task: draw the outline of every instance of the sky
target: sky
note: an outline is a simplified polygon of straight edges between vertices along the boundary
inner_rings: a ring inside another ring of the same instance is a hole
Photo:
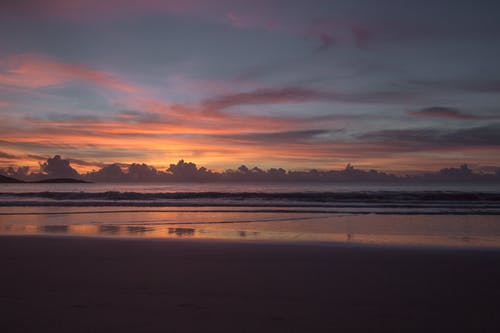
[[[0,6],[0,167],[28,165],[35,169],[49,157],[58,154],[71,160],[72,166],[80,172],[97,169],[107,164],[142,162],[161,169],[181,159],[216,170],[240,166],[280,167],[296,170],[341,168],[349,163],[361,168],[400,172],[426,171],[467,163],[475,170],[488,170],[500,165],[500,7],[499,1],[423,0],[340,1],[302,0],[121,0],[6,0]]]

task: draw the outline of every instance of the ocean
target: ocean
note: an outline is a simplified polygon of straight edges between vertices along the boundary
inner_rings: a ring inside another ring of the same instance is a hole
[[[481,247],[500,248],[500,187],[481,184],[388,185],[370,184],[282,184],[189,183],[169,184],[147,183],[122,183],[116,184],[93,183],[85,184],[0,184],[0,234],[79,236],[103,237],[201,239],[221,239],[235,241],[260,241],[315,242],[327,245],[341,244],[386,246]]]

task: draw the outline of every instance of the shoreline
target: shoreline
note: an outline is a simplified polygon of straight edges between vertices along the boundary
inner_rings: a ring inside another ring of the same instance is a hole
[[[117,236],[73,234],[43,233],[30,234],[16,233],[0,233],[0,242],[3,238],[36,239],[42,239],[46,240],[55,239],[97,240],[113,242],[122,242],[169,243],[175,244],[190,243],[197,243],[207,246],[221,244],[233,244],[237,246],[241,244],[260,246],[306,247],[352,249],[360,249],[368,251],[373,250],[406,251],[421,251],[425,252],[429,251],[460,252],[498,252],[500,255],[500,247],[491,246],[457,245],[449,245],[445,244],[441,245],[390,243],[372,243],[352,241],[333,241],[311,240],[274,239],[216,238],[173,237],[171,238],[161,237]]]
[[[0,277],[0,330],[6,332],[88,332],[92,331],[149,332],[167,331],[176,332],[330,332],[444,331],[467,332],[473,331],[494,332],[500,330],[500,319],[496,313],[500,305],[500,292],[497,287],[500,276],[500,251],[358,246],[332,246],[271,242],[166,239],[117,239],[86,237],[0,235],[0,257],[3,267]]]

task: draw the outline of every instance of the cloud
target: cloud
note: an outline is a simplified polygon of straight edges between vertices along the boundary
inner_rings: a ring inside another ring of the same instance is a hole
[[[270,89],[258,89],[253,91],[242,93],[229,94],[205,100],[202,104],[205,109],[212,111],[220,111],[231,107],[240,105],[263,104],[297,103],[307,102],[314,100],[320,100],[326,97],[320,92],[304,88],[296,87],[285,87],[287,88]]]
[[[59,178],[69,178],[78,176],[77,171],[70,166],[70,161],[63,159],[58,155],[56,155],[52,158],[48,158],[46,162],[40,165],[41,171],[46,174],[50,177]]]
[[[287,131],[279,131],[260,133],[248,133],[217,136],[220,138],[228,139],[244,144],[267,145],[300,144],[312,144],[324,142],[331,142],[333,135],[342,131],[342,129],[335,130],[317,129],[313,129],[311,130]]]
[[[21,0],[11,1],[7,0],[0,3],[0,14],[6,14],[18,16],[39,17],[61,17],[74,20],[99,18],[111,19],[114,17],[120,17],[132,14],[135,15],[165,13],[172,14],[193,15],[221,19],[220,13],[226,13],[236,9],[242,12],[248,11],[260,7],[262,12],[266,12],[268,1],[258,0],[254,0],[250,3],[245,0],[143,0],[139,1],[135,0],[73,0],[69,1],[55,0]]]
[[[483,116],[478,116],[464,113],[460,110],[455,108],[435,106],[436,107],[431,107],[422,109],[415,111],[409,111],[408,114],[418,117],[443,118],[447,119],[468,120],[491,119],[491,117]]]
[[[70,158],[67,159],[70,163],[85,167],[98,167],[102,168],[102,167],[106,166],[106,164],[101,162],[93,161],[88,161],[80,159]]]
[[[469,79],[467,78],[459,78],[452,80],[425,80],[421,79],[417,80],[410,80],[409,83],[416,86],[420,89],[425,88],[432,90],[437,90],[435,89],[444,90],[466,92],[473,93],[477,93],[496,94],[500,93],[500,80],[495,80],[480,78]]]
[[[335,40],[332,34],[327,32],[320,32],[317,34],[321,42],[321,44],[319,48],[318,47],[318,51],[325,51],[329,49],[334,43]]]
[[[105,13],[109,14],[118,12],[122,12],[126,13],[132,11],[138,12],[160,10],[168,12],[180,12],[192,10],[204,2],[197,0],[165,0],[161,1],[153,0],[144,0],[140,2],[132,0],[74,0],[70,1],[50,0],[17,0],[15,1],[4,1],[0,7],[3,12],[28,15],[45,16],[76,17],[79,15],[94,15],[100,13]]]
[[[401,103],[407,103],[415,99],[414,94],[408,92],[386,91],[380,91],[361,93],[347,93],[332,91],[325,91],[299,87],[285,87],[283,88],[264,88],[242,93],[229,94],[220,96],[203,101],[202,105],[206,111],[217,112],[234,106],[245,105],[274,104],[316,102],[331,102],[354,103],[380,103],[384,104]]]
[[[312,38],[319,40],[320,44],[317,51],[325,51],[336,45],[353,45],[359,48],[364,48],[372,41],[375,39],[375,34],[372,28],[365,24],[357,22],[352,22],[329,18],[315,19],[309,26],[305,28],[305,35]]]
[[[0,85],[4,85],[27,88],[39,88],[59,85],[73,81],[82,81],[110,89],[128,93],[137,92],[138,88],[122,80],[115,75],[108,72],[91,69],[83,65],[79,64],[59,62],[44,56],[36,54],[19,54],[0,59]]]
[[[33,159],[39,161],[45,161],[47,160],[47,156],[45,156],[34,154],[28,154],[27,157],[31,159]]]
[[[192,106],[177,104],[169,104],[161,101],[151,100],[146,100],[134,107],[137,111],[122,113],[119,116],[121,121],[129,122],[131,127],[143,123],[148,124],[148,128],[141,128],[145,131],[152,131],[158,133],[213,134],[238,133],[252,131],[268,131],[274,128],[279,127],[289,128],[299,126],[301,122],[295,119],[283,117],[276,117],[264,115],[250,115],[231,113],[222,113],[220,109],[214,105],[206,106],[205,104]],[[122,130],[127,128],[126,122],[122,128]]]
[[[354,136],[347,131],[322,129],[312,130],[285,130],[277,128],[263,132],[230,131],[231,134],[203,132],[196,134],[179,133],[175,134],[163,133],[158,129],[155,133],[139,131],[140,127],[130,128],[130,132],[137,131],[135,135],[116,133],[93,129],[83,137],[72,137],[74,131],[70,128],[66,134],[54,134],[50,127],[46,132],[34,132],[39,141],[9,143],[4,141],[0,143],[23,152],[39,151],[43,154],[53,153],[75,154],[73,159],[65,159],[80,171],[89,171],[105,163],[109,164],[117,161],[129,165],[134,160],[143,161],[156,167],[164,165],[165,160],[188,158],[198,163],[212,167],[224,167],[236,163],[260,163],[266,166],[279,164],[297,168],[336,166],[351,162],[358,165],[383,167],[388,170],[404,170],[420,168],[439,167],[453,163],[472,162],[486,164],[500,163],[500,159],[494,156],[500,146],[500,125],[456,130],[445,130],[433,129],[378,131]],[[53,142],[67,142],[64,146]],[[99,165],[88,161],[100,161]]]
[[[285,87],[281,88],[262,88],[239,93],[225,93],[203,100],[198,104],[179,104],[139,97],[120,103],[121,110],[114,114],[97,116],[51,114],[42,117],[28,116],[19,119],[19,124],[0,124],[1,136],[7,147],[12,147],[25,153],[50,154],[60,153],[66,155],[71,151],[79,151],[74,156],[84,161],[114,162],[111,156],[117,156],[119,162],[128,163],[134,155],[154,165],[161,165],[163,156],[174,156],[178,158],[192,158],[196,152],[196,160],[222,165],[235,158],[256,160],[269,159],[284,161],[288,160],[310,163],[314,160],[321,164],[338,156],[353,155],[352,146],[340,141],[334,145],[331,141],[333,131],[322,129],[326,127],[337,128],[345,125],[345,118],[339,126],[338,117],[288,116],[259,115],[239,112],[223,112],[230,107],[272,104],[322,102],[367,103],[375,102],[398,103],[409,98],[405,93],[391,92],[344,93],[300,87]],[[82,163],[70,159],[78,170],[86,170],[99,164],[94,162]]]
[[[492,124],[492,125],[461,129],[453,130],[421,129],[393,130],[386,130],[367,133],[357,136],[358,142],[369,142],[382,145],[382,149],[403,152],[428,151],[443,151],[456,149],[463,150],[470,148],[479,149],[493,147],[500,147],[500,124]]]
[[[0,152],[0,159],[17,159],[18,157],[14,155],[1,151]]]
[[[374,40],[375,36],[373,31],[371,30],[366,26],[359,24],[351,24],[351,29],[356,45],[360,48],[366,47],[368,43],[369,43]]]

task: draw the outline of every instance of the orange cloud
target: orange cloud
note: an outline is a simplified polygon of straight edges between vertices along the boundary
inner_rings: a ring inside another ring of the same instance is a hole
[[[113,90],[130,93],[140,90],[133,85],[127,83],[120,79],[115,75],[105,71],[94,70],[78,64],[58,62],[43,56],[34,54],[21,54],[0,59],[0,65],[2,69],[0,73],[0,85],[13,86],[27,88],[38,88],[63,84],[72,81],[83,81],[94,84]]]
[[[233,167],[239,163],[267,166],[283,166],[294,169],[329,166],[336,168],[351,162],[358,166],[379,167],[388,170],[409,169],[419,165],[422,170],[426,164],[434,166],[440,161],[447,161],[439,165],[462,164],[465,151],[478,162],[499,163],[500,159],[491,159],[499,145],[496,127],[481,128],[443,133],[436,131],[408,130],[371,132],[356,136],[340,135],[334,137],[332,129],[342,128],[334,118],[296,118],[262,113],[267,105],[313,102],[395,103],[407,97],[379,92],[360,94],[348,94],[295,87],[259,89],[235,93],[223,86],[214,97],[192,105],[176,104],[149,98],[144,91],[108,72],[91,69],[79,64],[63,63],[38,55],[26,54],[0,60],[0,85],[27,88],[36,88],[63,84],[70,81],[79,80],[112,90],[126,93],[135,92],[140,93],[119,95],[127,101],[120,101],[122,112],[101,117],[65,116],[60,119],[51,116],[48,120],[9,113],[3,118],[14,115],[0,124],[0,145],[6,154],[14,153],[20,160],[35,161],[25,157],[31,154],[49,156],[61,153],[75,160],[76,168],[80,171],[107,163],[118,162],[122,163],[143,162],[160,167],[180,159],[186,159],[211,168]],[[428,154],[438,152],[440,156],[420,159],[408,157],[408,154]],[[247,110],[258,105],[259,114],[252,114]],[[3,165],[11,163],[10,155],[4,155]],[[10,104],[0,101],[0,108]],[[242,106],[246,112],[234,111]]]
[[[340,168],[350,162],[360,167],[373,168],[393,171],[402,170],[432,170],[443,166],[463,163],[463,153],[467,152],[467,156],[474,156],[475,163],[500,163],[500,159],[492,160],[491,156],[499,148],[481,146],[459,147],[438,147],[417,153],[411,152],[407,149],[382,142],[374,143],[343,139],[324,141],[314,141],[301,137],[301,132],[284,135],[285,139],[273,140],[276,133],[271,130],[245,134],[243,127],[225,129],[221,126],[215,130],[157,123],[146,126],[141,124],[123,123],[117,121],[80,123],[76,122],[53,122],[37,120],[30,120],[24,128],[8,131],[2,129],[0,140],[8,141],[19,151],[18,155],[39,151],[46,155],[51,155],[62,152],[69,157],[76,159],[100,161],[99,163],[121,163],[144,162],[159,168],[165,167],[179,159],[185,159],[210,168],[220,168],[235,167],[239,164],[258,165],[262,167],[281,166],[293,169],[305,169],[313,167]],[[75,163],[75,168],[81,171],[89,170],[92,166]],[[310,131],[304,131],[305,137]]]
[[[198,106],[189,106],[177,104],[168,104],[160,101],[150,100],[140,102],[137,106],[146,113],[138,113],[135,119],[129,115],[124,116],[140,124],[143,121],[148,124],[148,129],[152,129],[156,128],[162,131],[166,130],[179,133],[194,133],[217,134],[249,132],[263,132],[273,130],[277,128],[284,129],[299,127],[304,122],[289,118],[259,115],[254,115],[230,113],[224,113],[212,107],[209,111],[204,105]],[[153,119],[148,119],[147,114],[157,116]]]

